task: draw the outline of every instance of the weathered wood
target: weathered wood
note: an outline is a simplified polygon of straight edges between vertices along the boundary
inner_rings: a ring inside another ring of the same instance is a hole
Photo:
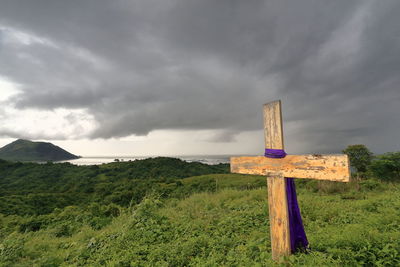
[[[327,180],[343,182],[349,182],[350,178],[349,163],[348,156],[344,154],[339,154],[337,155],[288,155],[284,158],[280,159],[269,158],[261,156],[257,157],[232,157],[230,161],[231,163],[231,172],[234,173],[264,175],[281,175],[285,177],[296,178],[304,178],[322,180]]]
[[[287,199],[286,194],[286,179],[282,176],[270,176],[267,178],[268,188],[268,198],[270,229],[271,244],[272,254],[272,260],[278,261],[281,257],[285,256],[290,255],[291,251],[290,248],[290,232],[289,228],[288,207]]]
[[[268,194],[270,228],[272,255],[272,259],[278,261],[283,256],[290,255],[290,241],[289,220],[287,200],[286,189],[286,180],[283,175],[274,173],[272,174],[267,174]],[[264,105],[264,126],[265,148],[274,149],[284,149],[282,120],[281,105],[281,101],[275,101]]]
[[[270,225],[272,256],[273,260],[278,261],[283,256],[290,255],[291,251],[290,246],[290,238],[288,208],[285,177],[296,178],[302,178],[348,182],[350,177],[349,161],[347,155],[288,155],[284,158],[250,157],[231,157],[231,172],[236,173],[264,175],[268,177],[268,194]],[[264,105],[264,120],[265,148],[270,149],[284,149],[281,103],[280,101],[274,101]]]
[[[264,114],[264,124],[265,148],[272,149],[284,149],[283,133],[282,118],[281,105],[281,101],[280,100],[264,104],[263,108]]]

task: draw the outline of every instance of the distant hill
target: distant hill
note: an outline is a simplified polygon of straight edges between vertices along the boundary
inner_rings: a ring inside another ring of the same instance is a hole
[[[22,163],[0,160],[0,241],[2,237],[2,214],[34,215],[51,213],[56,208],[62,208],[73,205],[88,205],[92,202],[103,205],[114,204],[125,207],[138,203],[148,195],[158,195],[163,198],[170,197],[185,197],[194,192],[209,191],[213,192],[218,188],[230,187],[243,188],[250,188],[254,178],[245,176],[244,182],[236,181],[235,177],[244,177],[239,175],[234,176],[229,173],[229,164],[208,165],[197,162],[187,162],[174,158],[158,157],[128,162],[117,162],[99,165],[79,166],[68,163],[51,163],[41,164],[29,162]],[[212,174],[227,175],[224,180],[216,182]],[[265,176],[253,183],[265,185]],[[0,259],[2,257],[0,244]],[[186,177],[198,176],[191,178]]]
[[[55,161],[75,159],[79,158],[78,156],[74,155],[59,147],[50,143],[44,142],[34,142],[27,140],[19,139],[1,148],[0,149],[0,159],[15,161]]]

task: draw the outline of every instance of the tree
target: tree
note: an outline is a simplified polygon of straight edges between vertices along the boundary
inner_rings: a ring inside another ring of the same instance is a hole
[[[357,172],[365,172],[371,163],[373,156],[373,154],[365,145],[359,144],[355,145],[350,145],[344,150],[342,152],[348,155],[350,160],[350,164],[357,169]]]
[[[393,152],[391,153],[385,153],[384,155],[378,156],[376,160],[373,161],[369,169],[373,172],[374,176],[380,179],[390,181],[400,181],[400,152]]]

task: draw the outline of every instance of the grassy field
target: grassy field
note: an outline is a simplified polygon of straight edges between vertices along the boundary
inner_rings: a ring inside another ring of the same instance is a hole
[[[184,197],[162,197],[159,193],[149,194],[139,204],[124,208],[105,210],[95,205],[83,210],[79,207],[71,206],[61,209],[57,209],[51,214],[34,217],[42,220],[52,218],[46,226],[34,231],[20,226],[32,221],[32,217],[27,217],[14,215],[0,216],[0,266],[202,266],[273,266],[270,250],[267,197],[264,177],[227,174],[210,175],[181,179],[183,187],[190,186],[200,188],[204,184],[203,192],[188,194]],[[297,181],[298,197],[311,249],[308,254],[295,254],[286,259],[285,266],[400,266],[400,185],[393,183],[384,183],[373,180],[365,180],[348,184],[311,181]],[[109,215],[93,217],[96,213]]]

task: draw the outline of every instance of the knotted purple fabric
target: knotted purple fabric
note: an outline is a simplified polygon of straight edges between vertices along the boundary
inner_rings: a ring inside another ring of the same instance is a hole
[[[289,224],[290,237],[291,251],[293,254],[297,250],[306,250],[308,247],[308,242],[304,228],[298,203],[296,193],[295,184],[293,178],[286,178],[286,188],[288,208]],[[265,149],[265,153],[264,156],[271,158],[283,158],[287,155],[284,150],[276,149]]]
[[[265,153],[264,155],[265,157],[274,158],[283,158],[287,155],[285,151],[280,149],[265,149]]]

